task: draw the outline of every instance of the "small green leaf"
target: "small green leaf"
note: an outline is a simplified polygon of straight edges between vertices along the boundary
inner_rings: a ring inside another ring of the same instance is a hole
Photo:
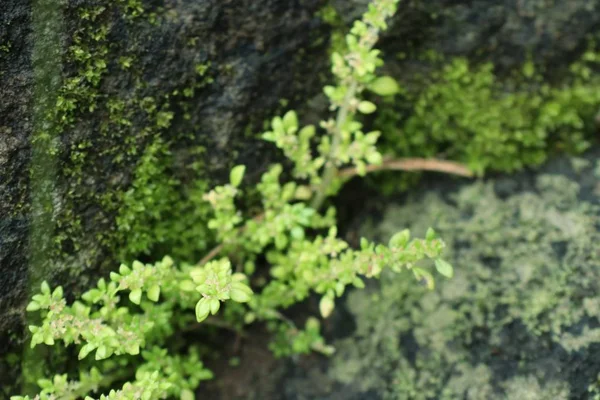
[[[398,248],[406,246],[410,238],[410,230],[406,229],[393,235],[391,239],[389,241],[388,246],[391,248]]]
[[[60,300],[63,296],[63,288],[60,286],[58,286],[54,291],[52,294],[52,298],[55,300]]]
[[[53,383],[50,379],[41,379],[37,380],[37,382],[38,386],[43,389],[49,389],[53,388],[54,384]],[[58,375],[57,376],[58,378]]]
[[[352,283],[355,287],[362,289],[366,286],[365,285],[363,281],[360,277],[355,277]]]
[[[200,322],[204,321],[208,316],[210,311],[210,307],[209,300],[206,298],[201,298],[196,305],[195,310],[197,321]]]
[[[245,166],[243,165],[238,165],[231,170],[230,175],[230,184],[235,187],[239,186],[243,178],[245,171]]]
[[[194,291],[196,286],[191,280],[184,280],[180,282],[179,286],[182,291],[191,292],[189,291]]]
[[[183,389],[181,392],[180,396],[180,400],[195,400],[195,396],[193,392],[189,389]]]
[[[103,345],[99,347],[98,348],[96,352],[95,357],[96,360],[100,360],[104,359],[108,357],[108,351],[106,347],[106,346]]]
[[[51,333],[49,332],[45,332],[43,338],[43,343],[49,346],[54,345],[55,342],[53,337]]]
[[[311,198],[312,196],[312,191],[310,187],[309,186],[301,185],[296,188],[295,195],[294,195],[296,199],[301,200],[307,200]]]
[[[266,140],[267,141],[274,142],[276,139],[272,131],[267,131],[262,134],[262,139]]]
[[[131,355],[138,355],[140,352],[140,348],[139,344],[135,343],[131,343],[125,348],[126,352]]]
[[[290,231],[292,238],[298,240],[303,240],[304,238],[304,230],[302,227],[298,226],[296,226]]]
[[[41,285],[41,292],[44,294],[50,294],[50,288],[47,282],[45,281],[43,281]]]
[[[26,310],[30,312],[39,310],[40,308],[40,304],[34,301],[31,301],[28,305],[26,309]]]
[[[309,139],[315,135],[316,131],[315,127],[312,125],[308,125],[303,128],[300,131],[298,135],[301,138],[305,139]]]
[[[279,117],[274,117],[271,124],[273,130],[275,135],[281,135],[285,134],[285,131],[283,122],[281,118]]]
[[[33,335],[31,339],[31,343],[30,347],[33,348],[38,344],[42,343],[43,341],[43,336],[42,332],[37,332],[37,333]]]
[[[129,274],[131,273],[131,269],[126,265],[125,264],[121,264],[119,268],[119,273],[124,276]]]
[[[240,302],[248,302],[250,299],[253,293],[250,287],[240,282],[232,282],[231,287],[230,296],[233,301]]]
[[[442,275],[448,278],[452,278],[453,276],[453,269],[452,265],[440,258],[436,259],[435,260],[435,265],[438,272]]]
[[[255,321],[256,317],[256,314],[251,312],[248,312],[244,317],[244,323],[249,324]]]
[[[436,233],[434,229],[430,227],[427,231],[425,236],[426,240],[430,241],[436,238]]]
[[[148,290],[147,295],[147,296],[151,301],[156,302],[158,301],[160,294],[160,289],[159,285],[154,285]]]
[[[361,113],[366,114],[370,114],[376,111],[377,106],[373,103],[368,101],[361,101],[358,105],[358,109]]]
[[[362,237],[361,236],[360,242],[360,246],[361,250],[366,250],[369,246],[369,242],[366,238]]]
[[[94,350],[94,348],[95,348],[93,344],[88,343],[82,347],[78,355],[78,359],[81,360],[87,356],[90,352]]]
[[[366,170],[366,164],[360,160],[355,163],[357,172],[359,176],[365,176],[367,171]]]
[[[132,267],[134,271],[138,271],[144,268],[144,264],[141,262],[137,260],[136,260],[132,262]]]
[[[368,89],[380,96],[390,96],[396,94],[400,91],[400,87],[395,79],[389,76],[383,76],[374,80],[368,87]]]
[[[232,289],[230,293],[231,300],[241,303],[247,302],[250,300],[250,296],[247,292],[236,289]]]
[[[377,151],[370,152],[372,153],[367,154],[366,159],[369,164],[376,165],[381,165],[383,161],[383,158],[381,154]]]
[[[296,113],[293,111],[289,111],[284,115],[283,119],[283,123],[286,133],[294,133],[298,126],[298,119]]]
[[[535,73],[535,67],[533,63],[534,62],[528,61],[523,64],[523,70],[522,68],[523,74],[526,78],[532,78]]]
[[[332,312],[335,306],[334,300],[329,296],[328,297],[327,295],[322,297],[319,304],[319,308],[320,312],[323,317],[323,318],[327,318]]]
[[[141,289],[135,289],[131,291],[129,295],[129,299],[135,304],[139,305],[141,301],[142,291]]]
[[[218,311],[220,308],[220,301],[217,299],[211,299],[210,302],[210,310],[211,314],[215,315]]]

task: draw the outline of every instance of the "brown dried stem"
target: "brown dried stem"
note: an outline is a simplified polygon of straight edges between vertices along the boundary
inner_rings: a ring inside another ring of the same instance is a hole
[[[388,170],[417,171],[434,171],[467,177],[473,177],[473,173],[468,168],[462,164],[454,162],[434,159],[410,158],[406,158],[404,159],[390,159],[386,160],[380,165],[370,165],[366,167],[367,173],[372,172]],[[343,169],[338,172],[338,176],[343,177],[352,177],[359,174],[356,169],[352,167]]]

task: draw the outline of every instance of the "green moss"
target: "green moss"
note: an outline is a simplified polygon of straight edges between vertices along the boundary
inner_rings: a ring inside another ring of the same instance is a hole
[[[164,158],[168,157],[168,151],[161,139],[157,139],[148,146],[139,161],[131,187],[126,191],[122,193],[118,201],[120,205],[119,214],[116,219],[117,229],[124,241],[119,246],[120,259],[125,260],[134,255],[148,252],[154,242],[163,240],[163,235],[157,236],[154,227],[154,222],[160,221],[171,205],[174,200],[175,181],[166,176]]]
[[[166,237],[186,237],[187,257],[193,257],[188,235],[180,231],[166,232],[162,221],[166,210],[189,210],[200,202],[188,199],[189,193],[204,185],[198,169],[191,173],[198,182],[181,182],[173,178],[168,144],[162,138],[164,132],[171,129],[171,123],[176,116],[172,104],[176,105],[183,117],[189,119],[189,102],[199,90],[212,82],[210,63],[197,64],[196,77],[183,88],[168,93],[152,92],[152,96],[148,96],[148,85],[142,80],[143,74],[136,62],[137,56],[107,39],[117,15],[126,20],[128,29],[137,29],[145,24],[159,22],[160,9],[153,10],[144,6],[140,0],[120,0],[115,3],[106,2],[77,10],[80,17],[67,56],[67,64],[74,73],[63,79],[54,113],[49,118],[59,126],[47,139],[69,133],[76,137],[79,131],[87,129],[85,121],[101,121],[96,128],[99,134],[75,141],[66,149],[51,148],[52,155],[67,156],[67,162],[62,163],[59,173],[59,181],[65,192],[64,203],[55,223],[53,259],[59,262],[69,257],[73,250],[80,252],[78,262],[85,267],[97,264],[97,256],[114,253],[117,258],[128,259],[164,243],[175,244],[177,254],[183,256],[182,241]],[[101,86],[105,76],[122,76],[122,82],[134,82],[134,89],[125,96],[116,96]],[[109,171],[118,171],[122,177],[104,182],[105,189],[99,193],[97,184],[86,185],[90,179],[97,180],[107,166]],[[82,218],[82,210],[94,209],[91,222]],[[88,243],[90,225],[96,233],[94,246]],[[202,238],[196,242],[199,252],[207,239]],[[153,190],[144,192],[143,185],[149,185]],[[199,229],[187,227],[191,232],[200,233]],[[131,172],[130,165],[137,165],[136,171]],[[73,273],[80,274],[75,268],[69,268]]]
[[[9,41],[0,43],[0,52],[9,53],[12,47],[12,46],[11,42],[7,42]]]
[[[114,244],[120,260],[128,261],[142,254],[147,254],[161,246],[167,248],[170,255],[190,261],[193,255],[204,250],[211,237],[205,223],[210,208],[202,201],[202,194],[207,188],[203,180],[198,178],[190,188],[184,188],[178,180],[171,177],[170,173],[171,157],[166,144],[159,138],[147,147],[137,166],[133,183],[127,191],[120,193],[116,203],[119,207],[119,213],[116,219],[117,230]],[[200,166],[196,165],[195,169],[200,171]]]
[[[387,150],[397,156],[441,157],[462,162],[480,174],[486,171],[515,171],[527,166],[537,166],[544,162],[549,154],[558,150],[580,152],[588,148],[590,135],[593,131],[593,117],[600,105],[600,81],[590,72],[599,55],[590,51],[571,67],[561,84],[551,85],[544,82],[531,63],[525,63],[522,70],[508,80],[496,77],[492,63],[473,66],[464,58],[453,59],[440,69],[408,85],[403,97],[381,104],[375,127],[382,131]],[[439,63],[439,57],[429,58],[430,62]]]
[[[600,366],[597,362],[599,333],[598,325],[600,284],[597,278],[597,268],[600,257],[600,212],[597,182],[593,177],[594,162],[576,171],[564,162],[554,165],[565,171],[566,175],[540,175],[531,182],[522,176],[497,182],[480,182],[465,186],[455,192],[430,193],[389,208],[374,231],[379,240],[385,242],[392,233],[408,227],[416,235],[421,235],[432,225],[448,244],[447,259],[455,266],[455,278],[438,282],[438,287],[432,291],[417,287],[409,274],[398,278],[389,276],[381,280],[381,287],[366,293],[357,291],[350,294],[347,305],[358,326],[352,336],[334,343],[338,350],[328,375],[335,380],[352,386],[358,393],[372,391],[387,399],[560,399],[583,398],[589,386],[595,387]],[[567,176],[577,176],[580,184]]]

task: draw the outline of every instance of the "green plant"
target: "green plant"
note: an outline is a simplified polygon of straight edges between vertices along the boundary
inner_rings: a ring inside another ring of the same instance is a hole
[[[424,78],[420,85],[409,85],[402,95],[406,101],[390,101],[383,105],[382,110],[377,116],[374,126],[386,133],[384,149],[398,156],[408,156],[433,157],[442,154],[447,158],[466,164],[479,175],[488,170],[503,171],[515,171],[527,166],[537,166],[546,160],[549,153],[556,150],[567,150],[577,153],[588,148],[590,134],[594,131],[593,118],[600,103],[599,82],[592,72],[599,59],[598,53],[590,50],[564,74],[563,82],[559,85],[551,85],[545,82],[531,61],[526,63],[513,79],[499,79],[494,72],[494,64],[471,65],[465,58],[456,58]]]
[[[328,355],[334,350],[320,336],[318,319],[309,317],[302,331],[281,312],[286,308],[305,299],[313,292],[320,296],[320,314],[325,318],[333,312],[335,298],[341,296],[348,285],[364,287],[362,277],[379,277],[384,268],[398,272],[407,270],[433,289],[433,274],[420,261],[432,258],[439,274],[452,277],[452,267],[440,258],[445,244],[429,229],[424,239],[411,239],[407,230],[396,233],[386,246],[362,239],[359,249],[354,249],[345,241],[337,237],[334,208],[320,211],[328,197],[336,194],[346,178],[387,167],[375,145],[380,132],[363,132],[358,116],[375,112],[376,105],[360,97],[366,89],[381,95],[393,95],[399,88],[392,78],[375,76],[376,68],[382,64],[379,51],[374,48],[379,32],[386,28],[386,19],[395,12],[397,0],[375,0],[346,37],[346,53],[332,53],[332,73],[337,81],[323,89],[336,116],[320,122],[325,135],[317,135],[317,127],[310,125],[302,127],[294,110],[272,120],[271,130],[263,134],[263,138],[276,144],[294,164],[289,181],[282,183],[283,168],[279,163],[270,166],[256,187],[262,198],[262,212],[254,216],[244,214],[237,206],[243,191],[244,165],[231,169],[229,183],[216,187],[203,196],[213,209],[208,225],[220,243],[196,265],[177,265],[168,257],[153,265],[136,261],[111,273],[109,282],[103,279],[69,306],[60,287],[53,290],[44,282],[28,307],[28,311],[41,311],[42,324],[30,326],[32,347],[39,344],[54,345],[57,341],[76,346],[80,362],[79,380],[73,380],[64,374],[58,374],[51,380],[40,380],[40,398],[74,399],[110,390],[99,399],[155,399],[168,397],[193,398],[193,390],[201,380],[211,378],[211,373],[202,367],[200,349],[184,349],[179,341],[170,340],[200,323],[225,325],[237,331],[256,321],[265,322],[276,333],[272,348],[277,355],[319,351]],[[145,207],[144,200],[135,196],[147,183],[140,179],[140,187],[127,194],[128,208]],[[258,257],[264,255],[268,265],[269,279],[255,271],[265,267]],[[156,154],[149,152],[142,161],[152,175],[151,163]],[[168,126],[170,115],[157,113],[157,124]],[[124,228],[137,223],[135,219],[118,221]],[[126,381],[119,390],[110,389]],[[397,168],[398,164],[389,163],[388,168]]]

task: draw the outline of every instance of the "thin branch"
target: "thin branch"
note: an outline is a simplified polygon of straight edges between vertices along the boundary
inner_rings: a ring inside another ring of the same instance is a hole
[[[224,246],[224,244],[222,243],[215,247],[195,265],[200,266],[201,266],[205,264],[217,256],[222,250]],[[264,213],[261,213],[253,218],[254,221],[259,222],[264,219]],[[238,230],[238,234],[240,234],[244,231],[244,227],[242,227]]]
[[[205,256],[196,264],[199,266],[201,266],[205,264],[211,260],[215,257],[220,253],[224,246],[222,243],[215,247]]]
[[[380,165],[370,165],[366,167],[366,172],[373,172],[385,170],[419,171],[427,170],[440,172],[467,177],[474,177],[473,173],[468,168],[462,164],[454,162],[434,159],[407,158],[405,159],[394,159],[386,160]],[[339,177],[352,177],[358,174],[357,168],[351,167],[340,170],[338,174]]]
[[[334,158],[341,141],[341,132],[348,118],[351,100],[354,99],[357,89],[357,82],[353,81],[348,88],[342,104],[338,109],[331,147],[326,162],[322,181],[316,191],[315,196],[311,203],[311,208],[318,210],[321,206],[325,199],[330,186],[338,171],[335,162]]]

